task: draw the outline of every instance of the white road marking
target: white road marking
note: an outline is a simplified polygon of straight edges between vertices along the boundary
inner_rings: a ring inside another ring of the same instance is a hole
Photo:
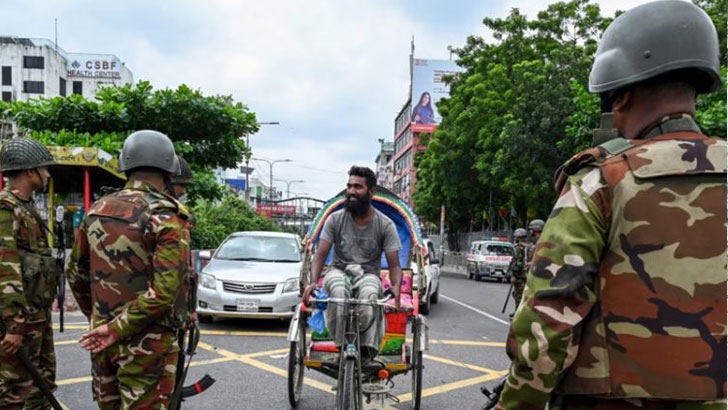
[[[510,323],[501,319],[481,310],[452,298],[442,294],[440,294],[441,297],[468,309],[491,319],[495,321],[503,324],[510,327]]]

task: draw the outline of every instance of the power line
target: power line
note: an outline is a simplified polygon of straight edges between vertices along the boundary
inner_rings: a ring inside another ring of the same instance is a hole
[[[300,168],[314,171],[327,173],[339,175],[345,175],[348,173],[344,171],[335,171],[327,170],[311,167],[290,163],[287,165]]]

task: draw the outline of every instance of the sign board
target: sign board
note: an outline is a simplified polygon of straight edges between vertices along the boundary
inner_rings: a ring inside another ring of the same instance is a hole
[[[70,77],[104,78],[109,79],[121,79],[121,74],[122,64],[119,58],[113,55],[80,54],[70,53],[67,58],[68,62],[68,71]]]
[[[435,131],[441,119],[435,104],[443,97],[449,97],[450,87],[444,81],[444,77],[454,75],[465,70],[449,60],[435,60],[413,59],[412,88],[411,92],[412,102],[411,128],[412,132],[423,132],[430,133]]]
[[[280,214],[296,214],[296,207],[293,205],[264,204],[263,204],[257,204],[257,212],[263,214],[263,213]]]

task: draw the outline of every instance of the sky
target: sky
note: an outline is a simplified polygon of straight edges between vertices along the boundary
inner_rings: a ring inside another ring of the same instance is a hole
[[[333,196],[345,186],[348,168],[354,164],[372,166],[380,147],[378,139],[393,140],[394,118],[408,98],[410,42],[414,38],[416,58],[449,59],[448,46],[461,47],[469,35],[491,38],[482,23],[484,17],[505,17],[514,6],[530,18],[554,1],[518,0],[449,0],[367,0],[297,0],[152,0],[3,0],[0,4],[0,16],[4,16],[0,34],[54,39],[54,19],[58,18],[58,44],[68,52],[115,54],[130,68],[136,80],[149,80],[155,88],[175,88],[183,83],[204,93],[231,95],[254,112],[260,122],[276,121],[281,125],[261,125],[260,131],[249,138],[254,157],[272,160],[289,159],[293,161],[273,165],[275,179],[305,181],[290,184],[291,192],[323,199]],[[618,9],[625,10],[647,0],[598,0],[604,15],[611,15]],[[263,161],[252,161],[253,175],[268,183],[269,166]],[[286,183],[274,181],[279,190],[286,191]],[[238,171],[228,171],[228,177],[237,177]]]

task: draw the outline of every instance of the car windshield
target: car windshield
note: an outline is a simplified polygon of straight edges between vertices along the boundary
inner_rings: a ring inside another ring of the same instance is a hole
[[[512,256],[513,254],[513,250],[512,248],[508,246],[498,245],[488,245],[486,249],[486,254],[488,255],[507,256]]]
[[[224,242],[221,246],[215,257],[219,259],[282,262],[300,262],[300,249],[297,241],[293,238],[272,237],[260,236],[233,236]]]

